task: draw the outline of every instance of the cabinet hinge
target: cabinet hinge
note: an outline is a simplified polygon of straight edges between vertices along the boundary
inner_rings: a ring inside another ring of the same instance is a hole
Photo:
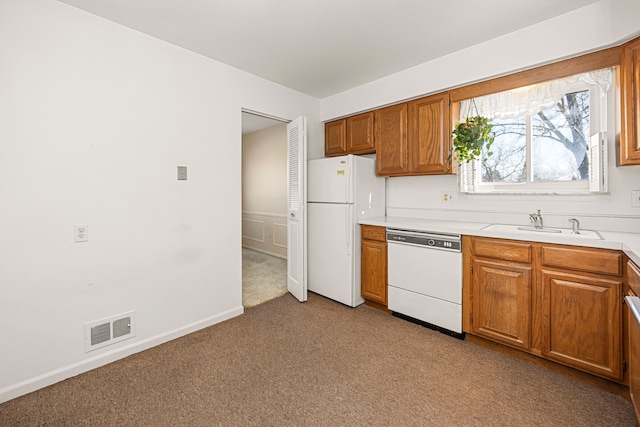
[[[622,371],[625,372],[627,371],[627,364],[626,360],[623,359],[622,364]]]
[[[473,274],[474,270],[473,264],[471,267],[471,274]]]

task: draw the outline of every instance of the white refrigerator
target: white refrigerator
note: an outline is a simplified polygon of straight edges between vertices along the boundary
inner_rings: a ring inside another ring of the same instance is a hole
[[[363,304],[360,288],[361,233],[358,221],[362,218],[385,216],[385,178],[375,176],[375,160],[360,156],[349,155],[308,161],[307,176],[307,210],[308,290],[352,307]]]

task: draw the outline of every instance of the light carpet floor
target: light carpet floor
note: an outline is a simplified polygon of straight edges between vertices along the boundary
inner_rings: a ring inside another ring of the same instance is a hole
[[[286,259],[282,259],[245,248],[242,249],[243,283],[243,307],[248,308],[260,304],[283,295],[287,293],[286,276],[287,263]]]

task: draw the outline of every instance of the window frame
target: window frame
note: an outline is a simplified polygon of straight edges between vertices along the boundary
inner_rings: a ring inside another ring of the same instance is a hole
[[[524,115],[526,132],[526,156],[525,160],[527,181],[518,183],[512,182],[482,182],[482,165],[479,166],[476,178],[477,184],[473,193],[478,194],[573,194],[584,195],[593,193],[590,182],[591,177],[585,180],[575,181],[533,181],[533,122],[533,115]],[[589,90],[589,133],[587,142],[589,153],[591,149],[591,136],[606,130],[607,113],[606,102],[609,93],[603,93],[602,89],[596,84],[582,83],[569,93]]]

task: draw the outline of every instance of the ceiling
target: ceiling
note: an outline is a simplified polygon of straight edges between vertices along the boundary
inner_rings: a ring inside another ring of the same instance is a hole
[[[590,4],[598,0],[393,0],[75,0],[59,0],[68,4],[296,90],[321,99],[391,74]]]
[[[285,122],[274,119],[257,114],[242,111],[242,135],[244,135],[285,123]]]

